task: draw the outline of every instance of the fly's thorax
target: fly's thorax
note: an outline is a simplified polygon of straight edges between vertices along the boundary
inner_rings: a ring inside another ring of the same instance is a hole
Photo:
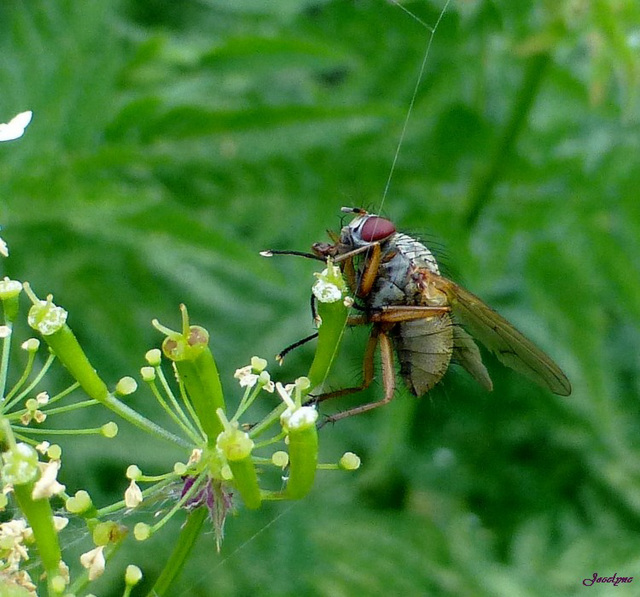
[[[409,302],[405,303],[420,306],[440,307],[449,305],[449,300],[446,294],[435,285],[431,278],[431,271],[424,268],[413,268],[410,274],[408,282],[406,286],[405,293]]]
[[[403,233],[396,233],[394,240],[395,245],[400,252],[417,268],[425,268],[435,274],[440,275],[439,267],[435,258],[431,251],[422,243],[415,239]]]
[[[379,267],[377,277],[373,287],[367,300],[368,307],[375,309],[393,305],[404,305],[409,304],[406,292],[407,283],[410,281],[412,268],[411,263],[399,252],[394,250],[390,253],[384,254]]]

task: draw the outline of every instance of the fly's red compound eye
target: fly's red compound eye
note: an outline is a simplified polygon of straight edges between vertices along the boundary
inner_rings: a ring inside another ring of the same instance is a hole
[[[396,232],[395,227],[391,221],[377,216],[373,216],[368,218],[361,228],[361,239],[366,242],[373,242],[380,241],[390,236]]]

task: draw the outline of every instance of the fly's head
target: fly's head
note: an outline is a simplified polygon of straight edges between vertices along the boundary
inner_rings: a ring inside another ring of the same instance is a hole
[[[355,214],[355,218],[348,224],[342,228],[340,238],[340,244],[343,248],[342,252],[347,252],[377,243],[381,244],[390,239],[396,232],[396,228],[392,222],[375,214],[369,214],[365,210],[358,208],[342,208],[343,213],[351,213]]]
[[[382,246],[396,234],[396,228],[392,222],[375,214],[370,214],[362,208],[349,208],[343,207],[341,212],[355,215],[354,219],[348,224],[342,227],[339,238],[335,233],[329,233],[335,243],[315,243],[312,247],[314,254],[325,259],[329,257],[336,259],[355,251],[362,254],[362,249],[377,243]]]

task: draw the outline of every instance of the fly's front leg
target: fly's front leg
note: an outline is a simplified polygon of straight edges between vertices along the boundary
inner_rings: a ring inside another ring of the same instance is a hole
[[[377,278],[381,259],[381,251],[379,243],[374,243],[371,248],[371,254],[366,264],[361,277],[357,286],[357,296],[361,298],[365,297],[370,293]]]
[[[333,259],[333,263],[339,264],[345,262],[342,267],[349,285],[353,290],[357,297],[361,298],[365,297],[369,294],[378,275],[378,271],[381,260],[381,251],[379,242],[375,242],[358,248],[339,255]],[[360,280],[356,279],[357,275],[353,263],[353,258],[358,255],[370,251],[370,255],[366,257],[367,260]]]
[[[381,400],[361,405],[327,417],[326,422],[334,422],[347,417],[360,414],[374,409],[389,403],[393,399],[395,390],[395,375],[393,353],[393,348],[390,340],[386,333],[380,331],[377,338],[377,342],[380,346],[382,372],[384,392],[384,396]],[[371,376],[373,376],[373,352],[371,355]]]

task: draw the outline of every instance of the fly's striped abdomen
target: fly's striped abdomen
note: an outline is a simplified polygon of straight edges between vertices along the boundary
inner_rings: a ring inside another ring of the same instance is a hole
[[[454,340],[451,318],[448,314],[444,314],[426,319],[405,322],[397,324],[391,331],[391,335],[401,368],[401,374],[407,387],[414,395],[419,397],[425,394],[441,380],[448,368],[452,357]]]

